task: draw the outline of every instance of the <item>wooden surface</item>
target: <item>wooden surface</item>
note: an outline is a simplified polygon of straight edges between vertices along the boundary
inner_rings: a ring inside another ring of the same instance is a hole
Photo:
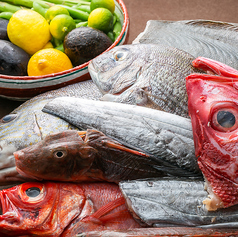
[[[238,23],[238,0],[195,0],[197,1],[189,0],[124,0],[125,5],[126,4],[130,19],[129,34],[127,43],[131,43],[137,36],[141,32],[145,29],[146,23],[149,20],[180,20],[199,19],[203,19],[221,21],[229,22]],[[0,98],[0,118],[5,115],[12,111],[13,109],[21,104],[21,102],[12,101]]]

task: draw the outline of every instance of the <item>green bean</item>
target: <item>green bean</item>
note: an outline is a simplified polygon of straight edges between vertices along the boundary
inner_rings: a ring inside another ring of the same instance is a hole
[[[0,2],[0,12],[11,12],[13,13],[21,9],[20,7],[12,5],[13,4],[9,4],[4,2]]]
[[[83,11],[90,13],[91,12],[90,7],[91,6],[85,5],[79,5],[81,6],[77,6],[73,7],[73,8]]]
[[[114,42],[120,34],[122,29],[122,26],[120,22],[118,21],[117,21],[114,26],[113,30],[114,38]]]
[[[13,12],[1,12],[0,14],[0,18],[6,19],[9,20],[13,14]]]
[[[80,20],[87,21],[88,19],[89,13],[79,10],[75,9],[74,8],[63,5],[58,5],[61,6],[67,9],[69,12],[71,16],[72,17],[78,19],[82,19]]]
[[[81,27],[85,27],[89,24],[88,23],[87,21],[82,21],[84,22],[80,22],[76,24],[76,28]]]
[[[47,8],[42,7],[39,3],[35,2],[33,2],[33,10],[37,12],[43,16],[44,18],[45,16],[45,14],[47,10]]]

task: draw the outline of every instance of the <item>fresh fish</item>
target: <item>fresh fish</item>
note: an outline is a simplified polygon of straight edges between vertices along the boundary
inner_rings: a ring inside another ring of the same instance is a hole
[[[149,43],[147,44],[154,43],[161,44],[174,47],[187,52],[194,56],[196,58],[201,56],[204,57],[219,61],[232,67],[238,70],[238,49],[237,45],[238,39],[238,23],[232,23],[224,22],[205,20],[196,20],[174,21],[167,21],[151,20],[147,22],[145,30],[135,39],[133,43]]]
[[[237,156],[238,152],[237,148],[238,140],[238,124],[237,120],[238,116],[238,92],[237,88],[238,82],[238,71],[226,65],[210,59],[202,58],[197,58],[194,62],[194,66],[211,70],[217,75],[209,75],[193,74],[187,77],[186,83],[188,94],[188,106],[191,117],[196,156],[198,157],[198,163],[206,181],[206,188],[210,195],[204,201],[208,210],[215,210],[219,208],[226,208],[238,204],[238,165]]]
[[[203,181],[199,181],[184,179],[161,178],[159,179],[126,181],[120,182],[119,186],[123,194],[126,199],[128,208],[133,215],[135,219],[139,219],[142,223],[146,223],[149,227],[163,227],[180,226],[206,228],[238,228],[238,224],[237,220],[238,216],[238,205],[228,208],[215,211],[208,211],[203,203],[203,199],[207,197],[207,192],[203,189],[204,185]]]
[[[102,96],[100,92],[92,81],[85,81],[56,90],[51,91],[35,97],[25,102],[11,113],[3,117],[0,121],[0,186],[11,183],[21,182],[26,180],[18,174],[15,168],[15,160],[13,154],[13,152],[41,141],[46,135],[53,133],[75,128],[68,123],[61,119],[43,112],[41,111],[45,104],[54,98],[61,96],[79,97],[93,99],[98,99]]]
[[[143,178],[151,178],[167,176],[191,176],[191,173],[176,166],[171,165],[170,163],[155,157],[138,149],[123,145],[115,140],[106,136],[102,132],[92,129],[85,131],[69,130],[59,133],[53,134],[46,136],[44,140],[34,145],[25,148],[14,153],[16,161],[17,171],[24,176],[35,179],[78,182],[83,181],[95,181],[100,180],[119,183],[118,182],[122,180],[131,180]]]
[[[43,111],[57,116],[67,121],[81,130],[94,129],[99,130],[107,136],[112,138],[120,142],[137,148],[155,157],[159,165],[163,163],[164,167],[157,166],[157,169],[166,169],[165,163],[171,164],[174,168],[170,167],[171,174],[184,175],[188,175],[187,170],[189,174],[195,176],[200,173],[194,151],[194,147],[191,123],[190,119],[161,111],[134,105],[103,101],[95,101],[83,99],[61,97],[63,98],[57,98],[51,101],[44,106]]]
[[[80,184],[64,183],[42,182],[27,182],[11,188],[2,190],[0,192],[1,215],[0,216],[0,232],[1,236],[37,236],[58,237],[56,236],[65,237],[74,236],[79,233],[95,230],[107,230],[136,228],[141,227],[133,218],[126,208],[125,201],[119,188],[118,185],[107,183],[88,183]]]
[[[195,58],[189,54],[173,47],[156,44],[136,44],[134,45],[128,45],[118,46],[92,60],[89,65],[89,72],[93,80],[103,94],[108,94],[103,97],[104,100],[134,104],[158,109],[185,117],[188,117],[187,100],[187,96],[185,82],[185,77],[199,71],[192,66],[192,62]]]

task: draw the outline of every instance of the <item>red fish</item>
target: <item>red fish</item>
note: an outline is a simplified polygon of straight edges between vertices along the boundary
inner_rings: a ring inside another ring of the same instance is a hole
[[[213,73],[213,75],[203,74],[192,74],[186,78],[186,84],[188,96],[188,107],[191,118],[193,130],[193,134],[195,146],[195,152],[198,157],[198,164],[205,178],[207,191],[210,195],[204,202],[208,210],[215,210],[219,208],[225,208],[233,205],[238,204],[238,115],[238,71],[226,65],[210,59],[202,58],[198,58],[192,62],[194,66]]]
[[[107,230],[137,228],[140,226],[131,216],[125,205],[125,201],[117,185],[106,183],[91,183],[79,184],[44,182],[40,183],[36,182],[29,182],[4,190],[0,191],[0,205],[2,214],[0,216],[0,236],[48,236],[60,237],[67,236],[74,236],[78,233],[96,230]]]

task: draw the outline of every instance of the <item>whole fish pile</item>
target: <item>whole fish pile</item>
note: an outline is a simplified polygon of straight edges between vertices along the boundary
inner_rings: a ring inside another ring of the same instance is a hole
[[[145,40],[145,44],[119,46],[93,60],[89,65],[90,74],[94,82],[83,82],[38,96],[28,101],[0,121],[0,184],[9,184],[35,179],[44,179],[62,181],[100,181],[119,182],[120,188],[114,183],[73,183],[33,182],[21,184],[12,188],[0,191],[1,208],[0,223],[0,232],[7,236],[25,235],[34,236],[74,236],[79,233],[94,236],[112,233],[118,235],[128,233],[142,235],[145,230],[140,226],[155,227],[150,235],[183,235],[183,230],[167,228],[167,226],[181,226],[194,227],[191,234],[218,236],[238,235],[238,230],[229,231],[225,228],[237,228],[237,196],[235,148],[236,140],[236,103],[235,96],[228,99],[230,89],[235,95],[237,71],[219,63],[202,58],[194,60],[195,56],[218,57],[220,61],[225,62],[230,54],[227,64],[236,68],[237,56],[235,44],[237,40],[236,25],[206,21],[175,22],[162,22],[164,34],[160,34],[166,44],[155,44]],[[177,41],[170,37],[182,24],[185,30],[179,30],[178,39],[185,48],[176,49]],[[207,184],[207,191],[203,191],[203,182],[201,170]],[[133,179],[159,177],[159,180],[137,180]],[[186,77],[189,100],[189,114],[187,106],[188,100],[185,83]],[[200,73],[205,72],[223,75],[219,77]],[[210,228],[222,228],[222,231],[216,229],[203,231],[203,227]],[[187,53],[186,47],[190,45],[194,50]],[[200,85],[193,94],[193,88],[196,83]],[[113,102],[93,101],[101,99],[103,93],[103,100],[109,100]],[[222,122],[219,112],[222,108]],[[186,233],[191,233],[191,229],[187,228]],[[206,198],[208,192],[212,199]],[[16,159],[16,170],[13,152]],[[188,115],[192,117],[192,125]],[[193,138],[195,143],[195,156]]]
[[[13,153],[14,152],[28,146],[36,143],[43,139],[46,135],[74,128],[70,124],[61,119],[41,111],[45,104],[54,98],[63,96],[92,99],[97,101],[102,95],[95,84],[90,81],[86,81],[53,91],[48,92],[33,98],[23,104],[11,113],[0,120],[0,144],[1,148],[0,153],[0,185],[26,180],[18,174],[15,168]],[[177,99],[172,103],[172,107],[167,105],[163,107],[166,112],[176,111],[180,115],[188,115],[187,110],[187,99],[185,83],[185,77],[194,72],[199,71],[190,64],[194,58],[190,55],[180,50],[170,47],[166,47],[158,45],[143,45],[143,51],[138,50],[139,45],[134,47],[129,45],[123,47],[133,59],[138,58],[138,52],[140,52],[140,57],[142,63],[131,65],[131,70],[135,68],[134,72],[129,75],[126,70],[128,67],[128,61],[125,56],[123,61],[119,61],[118,63],[122,62],[121,67],[124,74],[128,76],[128,81],[131,81],[133,77],[139,76],[138,69],[144,75],[149,73],[146,77],[146,83],[140,80],[144,87],[149,81],[158,94],[160,93],[156,87],[164,81],[163,85],[167,85],[171,80],[171,90],[182,92],[176,97]],[[162,101],[163,104],[169,103],[171,95],[168,93],[164,93]],[[109,63],[109,71],[103,74],[104,78],[110,82],[107,76],[111,76],[110,72],[112,68]],[[166,67],[170,77],[167,79],[161,67]],[[152,64],[156,74],[150,73],[148,69]],[[129,96],[122,101],[132,103]],[[158,100],[158,105],[153,102],[156,108],[162,107]],[[103,55],[100,56],[106,64],[108,55],[105,59]],[[119,85],[122,81],[117,81],[113,86]],[[160,87],[161,93],[168,91]],[[142,103],[143,105],[150,106],[150,103]],[[152,59],[148,60],[148,55],[151,55]],[[117,71],[117,63],[113,66]],[[99,59],[93,64],[96,66]],[[156,58],[155,64],[152,62]],[[142,64],[144,68],[142,71]],[[118,48],[120,52],[120,46]]]

